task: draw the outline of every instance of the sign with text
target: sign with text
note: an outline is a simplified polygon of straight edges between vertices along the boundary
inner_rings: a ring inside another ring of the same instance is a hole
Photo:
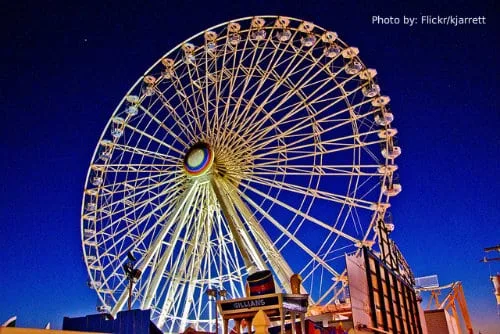
[[[222,311],[227,311],[247,309],[258,308],[275,305],[279,305],[279,300],[278,296],[274,295],[269,297],[264,297],[253,299],[245,299],[235,300],[221,301],[220,304]]]

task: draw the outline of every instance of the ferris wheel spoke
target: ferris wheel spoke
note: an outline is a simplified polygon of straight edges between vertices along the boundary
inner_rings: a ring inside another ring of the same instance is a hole
[[[288,66],[283,72],[284,74],[278,77],[267,96],[266,97],[253,112],[251,116],[247,116],[251,109],[250,107],[257,96],[258,90],[254,94],[249,100],[249,102],[246,106],[241,114],[242,116],[234,123],[240,125],[235,131],[241,131],[245,134],[248,132],[241,130],[245,129],[248,130],[248,124],[257,123],[261,123],[256,121],[256,116],[260,113],[276,91],[282,86],[284,81],[292,75],[293,75],[296,68],[306,59],[306,55],[311,51],[306,52],[308,53],[303,54],[301,58],[298,57],[298,53],[295,54]],[[271,69],[271,61],[264,76],[260,81],[259,90],[273,73]],[[293,94],[293,90],[284,96],[280,102],[277,103],[278,107],[287,101],[289,97]],[[312,71],[313,67],[311,65],[302,78]],[[299,60],[295,62],[296,58],[299,58]],[[317,64],[318,60],[313,64]]]
[[[297,210],[293,207],[281,201],[266,194],[251,186],[250,184],[242,183],[241,186],[262,197],[299,216],[304,218],[308,221],[317,225],[325,229],[325,230],[333,232],[350,241],[354,243],[360,242],[359,240],[332,226],[323,222],[318,219],[311,216],[306,213]],[[332,194],[315,190],[313,196],[317,197],[320,194],[324,195],[326,200],[329,198],[325,195],[328,195],[332,196]],[[344,202],[343,200],[337,201],[341,203],[347,202],[348,199],[355,203],[355,199],[351,199],[345,198]],[[269,182],[269,184],[264,183],[265,185],[272,186],[273,182]],[[248,201],[249,197],[245,195],[245,199]],[[292,188],[291,191],[298,192]],[[282,229],[283,228],[280,224],[279,228]],[[342,197],[338,195],[334,196]],[[303,191],[298,191],[300,193]]]
[[[127,216],[133,216],[138,213],[143,214],[143,210],[146,208],[150,209],[155,208],[159,210],[165,207],[168,207],[170,202],[174,200],[172,194],[176,195],[182,188],[178,186],[173,186],[170,188],[166,188],[167,182],[160,182],[156,186],[161,186],[165,190],[157,191],[153,191],[155,187],[151,185],[138,192],[128,194],[122,199],[111,199],[104,201],[102,205],[96,209],[95,213],[99,215],[99,220],[106,220],[111,218],[120,214],[124,214],[124,218]],[[119,223],[119,220],[114,220],[115,223]],[[136,222],[140,222],[140,220],[135,220]]]
[[[123,300],[121,299],[124,298],[122,294],[120,298],[122,298],[119,300]],[[157,255],[156,253],[155,256]],[[119,266],[118,268],[120,268]],[[146,248],[145,247],[145,249],[146,249]],[[116,270],[116,269],[115,268],[115,270]]]
[[[161,203],[161,204],[155,207],[157,208],[149,213],[153,214],[163,207],[168,206],[171,201],[175,200],[175,196],[180,189],[180,186],[174,186],[164,190],[154,195],[154,197],[150,197],[145,200],[140,201],[132,205],[132,209],[129,214],[133,214],[140,210],[148,204],[152,204],[152,200],[156,199],[169,194]],[[136,197],[141,198],[139,196],[151,191],[154,186],[150,186],[143,190],[133,195],[130,195],[124,198],[119,199],[113,202],[108,202],[100,207],[93,212],[101,214],[99,216],[100,220],[105,220],[112,217],[114,215],[125,212],[125,209],[118,211],[112,209],[123,201],[130,201]],[[166,184],[162,182],[157,185],[159,186]],[[149,216],[142,216],[142,218],[149,218]],[[139,218],[138,222],[142,221]],[[109,225],[111,228],[112,224]]]
[[[249,126],[253,129],[258,128],[266,119],[262,119],[256,122],[256,117],[273,98],[275,92],[284,85],[286,85],[290,88],[286,94],[282,97],[280,101],[275,101],[276,105],[270,113],[267,113],[266,117],[271,113],[275,112],[275,110],[280,108],[285,103],[299,90],[300,90],[317,76],[321,71],[323,69],[329,65],[334,60],[330,60],[319,69],[315,66],[321,61],[321,57],[309,64],[301,78],[296,81],[296,83],[291,83],[290,76],[294,74],[294,70],[298,65],[302,64],[302,61],[307,58],[305,56],[309,54],[310,51],[303,55],[292,70],[288,71],[288,69],[283,72],[285,74],[278,74],[273,68],[269,72],[269,76],[273,76],[275,83],[272,87],[272,89],[264,100],[254,112],[252,118],[246,119],[253,122],[240,122],[240,130],[244,129],[249,130],[247,123],[254,123]],[[330,81],[326,81],[319,87],[323,87]],[[318,70],[310,76],[310,73],[314,69]],[[338,85],[331,89],[333,90],[337,89]],[[313,94],[318,90],[318,88]]]
[[[298,239],[295,235],[291,233],[285,228],[274,218],[270,214],[264,210],[256,203],[244,193],[238,190],[240,196],[248,203],[257,211],[261,214],[279,230],[284,234],[309,256],[317,261],[322,264],[325,269],[329,271],[332,275],[338,276],[337,272],[306,245]],[[261,195],[267,196],[265,193]],[[339,230],[341,234],[345,234]],[[327,228],[332,229],[331,226]],[[259,190],[253,190],[257,192]],[[291,209],[290,207],[287,208]]]
[[[186,148],[188,147],[188,144],[180,137],[178,133],[173,132],[169,127],[165,125],[165,122],[160,120],[154,115],[148,109],[141,105],[140,104],[140,109],[152,120],[161,128],[165,131],[173,138]],[[163,94],[157,92],[157,95],[163,97]],[[158,154],[165,158],[169,157],[166,155]],[[177,120],[177,124],[179,125],[179,120]],[[162,101],[163,103],[163,101],[160,97],[160,101]],[[137,147],[133,149],[137,150]]]
[[[179,278],[175,277],[172,279],[172,283],[177,289],[169,289],[169,293],[173,291],[172,293],[167,295],[161,311],[164,317],[160,316],[159,323],[165,322],[169,316],[173,318],[180,318],[181,323],[180,328],[185,328],[188,319],[187,318],[191,309],[193,301],[193,298],[197,284],[195,278],[194,272],[196,267],[196,273],[198,272],[199,266],[195,260],[200,256],[190,254],[196,246],[195,243],[190,245],[184,257],[185,260],[177,270],[181,272],[189,271],[187,277]],[[185,302],[184,304],[180,303],[184,296]],[[171,321],[171,326],[173,326],[174,321]]]
[[[198,67],[199,66],[195,65],[187,67],[188,78],[191,82],[190,86],[192,93],[190,96],[193,101],[192,105],[194,105],[193,114],[196,114],[196,121],[199,122],[200,130],[199,134],[204,134],[209,135],[210,131],[209,125],[210,123],[208,115],[208,103],[205,96],[203,91],[203,87],[199,84],[197,80],[201,80],[199,74],[196,79],[193,72],[198,72]],[[202,106],[200,109],[200,105]]]
[[[197,131],[194,131],[194,134],[199,133],[203,133],[203,127],[202,127],[198,112],[197,113],[198,107],[196,106],[192,106],[190,100],[189,102],[188,95],[184,87],[185,85],[180,81],[180,77],[175,74],[172,77],[172,84],[176,91],[176,94],[180,101],[183,109],[186,114],[191,116],[197,126]]]
[[[217,82],[213,82],[211,72],[215,73],[219,70],[217,67],[217,62],[218,54],[212,55],[207,51],[205,54],[205,61],[204,76],[205,84],[200,91],[202,96],[204,105],[205,122],[206,126],[205,128],[206,134],[208,138],[212,138],[216,127],[218,123],[218,111],[219,93],[218,88],[220,88]],[[200,75],[197,70],[199,80],[201,80]],[[210,113],[211,107],[213,110],[211,115]],[[223,57],[225,57],[225,52]]]
[[[160,186],[181,181],[182,178],[181,173],[148,173],[148,175],[129,179],[122,181],[116,181],[115,183],[105,182],[97,188],[102,192],[101,196],[110,196],[123,195],[127,197],[122,198],[123,201],[130,200],[132,197],[141,195],[144,193]],[[112,173],[108,171],[107,175],[110,180],[119,178],[117,174],[113,179]],[[137,173],[130,173],[135,175]],[[169,178],[165,177],[173,176]]]
[[[320,296],[316,302],[317,305],[320,305],[324,303],[325,299],[329,297],[337,288],[338,290],[338,285],[340,285],[341,279],[345,277],[346,271],[344,270],[339,276],[338,274],[337,280]],[[340,288],[334,295],[329,302],[326,303],[326,305],[331,304],[331,301],[333,301],[338,297],[341,292]]]
[[[238,255],[238,247],[231,237],[231,233],[228,229],[221,211],[215,210],[218,234],[216,246],[222,253],[219,266],[221,266],[223,260],[225,265],[222,267],[216,268],[221,272],[223,267],[227,269],[227,280],[230,285],[230,293],[233,298],[239,297],[237,291],[244,291],[244,283],[242,278],[244,275],[243,268],[247,269],[244,264],[241,264]],[[238,282],[239,287],[235,286]],[[222,231],[224,227],[225,232]]]
[[[145,297],[141,306],[143,308],[150,308],[152,300],[155,295],[166,268],[169,260],[170,260],[175,249],[175,244],[178,240],[183,229],[188,230],[192,223],[190,218],[190,213],[192,214],[194,210],[190,210],[191,207],[196,204],[196,195],[199,191],[195,191],[194,194],[189,201],[182,205],[182,210],[179,215],[173,215],[170,220],[167,221],[165,226],[168,226],[167,230],[171,230],[175,224],[175,229],[170,237],[171,243],[166,249],[157,263],[154,269],[151,270],[151,275],[154,272],[148,291],[145,293]]]
[[[231,182],[224,182],[229,191],[227,192],[237,209],[244,218],[248,226],[248,230],[250,230],[258,243],[262,248],[267,260],[276,273],[280,282],[281,287],[288,291],[290,290],[290,286],[289,279],[293,273],[293,272],[287,262],[282,256],[268,235],[261,226],[255,219],[247,205],[243,202],[241,198],[237,193],[237,189]]]
[[[229,239],[229,231],[226,232],[228,236],[224,237],[225,234],[222,231],[222,227],[224,220],[221,213],[217,211],[217,217],[219,234],[217,244],[220,251],[222,255],[219,261],[224,262],[224,267],[227,268],[227,275],[230,288],[230,295],[234,298],[240,297],[236,291],[244,291],[244,284],[242,280],[243,273],[241,268],[245,266],[241,264],[237,255],[237,246],[233,240]],[[235,281],[239,282],[239,287],[236,286]],[[235,270],[235,274],[230,273]]]
[[[231,96],[232,87],[234,83],[234,79],[232,80],[224,80],[225,75],[227,75],[226,68],[226,59],[228,55],[228,48],[230,48],[226,42],[224,45],[224,51],[222,57],[222,67],[219,69],[217,66],[217,57],[214,62],[215,66],[215,73],[221,73],[218,76],[216,75],[216,81],[213,88],[215,99],[214,111],[213,118],[213,127],[214,127],[211,131],[212,134],[221,132],[220,125],[222,124],[220,120],[219,110],[219,106],[221,103],[221,97],[223,96],[223,92],[227,89],[227,86],[229,86],[229,91],[228,95]],[[236,63],[236,58],[234,55],[229,57],[229,60],[233,59],[233,69]],[[223,82],[226,82],[225,88],[222,87]],[[227,34],[226,38],[227,40],[228,36]],[[229,31],[226,33],[229,34]]]
[[[338,111],[338,112],[326,115],[323,113],[324,109],[317,111],[311,115],[300,118],[295,118],[294,124],[283,132],[273,136],[265,136],[267,132],[262,135],[256,133],[251,141],[256,142],[260,139],[266,139],[266,141],[256,144],[254,149],[256,152],[259,148],[263,148],[277,139],[281,139],[288,138],[292,136],[297,136],[301,142],[312,138],[320,137],[321,135],[340,128],[344,126],[352,126],[352,122],[372,115],[376,111],[371,111],[367,113],[350,117],[345,119],[339,119],[336,121],[331,120],[341,114],[351,112],[351,107],[347,107]],[[307,131],[311,126],[314,131],[306,136],[302,134],[303,131]],[[357,106],[362,106],[368,102],[362,102]],[[280,120],[280,125],[284,125],[287,123]],[[326,128],[325,124],[334,123]],[[322,118],[317,118],[317,116],[325,116]],[[367,134],[371,133],[369,130]]]
[[[110,276],[111,277],[117,273],[117,270],[121,270],[121,267],[126,259],[123,255],[125,255],[135,247],[143,243],[145,239],[149,237],[156,229],[156,227],[152,226],[138,235],[136,236],[131,236],[129,232],[123,233],[119,239],[115,240],[112,233],[109,233],[109,238],[102,241],[102,244],[108,245],[107,249],[100,256],[107,256],[111,255],[113,251],[120,247],[116,245],[122,245],[126,238],[130,238],[136,241],[135,243],[131,243],[127,246],[125,248],[121,248],[120,251],[116,252],[116,255],[123,259],[119,266],[115,266],[114,270]],[[137,224],[138,225],[145,221],[149,219],[149,214],[143,216]],[[104,234],[106,230],[112,228],[109,226],[102,229],[100,233]],[[102,269],[106,270],[108,266],[113,266],[113,263],[108,263],[110,264]],[[119,223],[113,223],[116,225]],[[125,220],[124,216],[122,219]]]
[[[142,200],[131,206],[119,210],[115,210],[114,207],[120,204],[119,201],[109,204],[109,209],[100,209],[98,218],[95,222],[106,222],[107,220],[120,215],[120,217],[112,222],[101,227],[103,236],[107,233],[111,233],[118,226],[126,225],[128,229],[131,229],[140,233],[139,227],[143,224],[148,224],[151,220],[159,217],[157,211],[162,211],[166,206],[168,212],[170,205],[169,203],[174,201],[176,196],[181,192],[181,189],[169,189],[169,195],[160,203],[151,205],[148,200]],[[104,243],[110,239],[103,239]],[[147,208],[148,212],[144,212]]]
[[[372,131],[345,136],[323,140],[319,143],[309,141],[314,138],[314,135],[310,136],[313,138],[303,137],[289,143],[288,142],[284,148],[279,146],[260,154],[255,154],[255,158],[261,158],[270,155],[274,155],[280,153],[282,151],[289,155],[308,153],[315,149],[320,145],[321,149],[320,152],[323,153],[329,152],[327,147],[357,147],[355,143],[364,143],[358,140],[360,135],[375,135],[380,133],[379,129]],[[296,144],[302,143],[306,140],[310,140],[300,146]],[[374,143],[377,144],[383,141],[379,139]],[[312,149],[310,151],[306,149]]]
[[[356,185],[356,186],[353,193],[352,192],[352,196],[357,196],[356,192],[355,194],[356,189],[368,189],[364,194],[360,194],[359,198],[362,199],[369,194],[375,190],[380,188],[380,182],[382,181],[377,182],[373,182],[373,184],[371,185],[368,184],[369,180],[373,181],[374,176],[369,176],[369,177],[362,180],[364,181],[360,184],[358,179]],[[380,174],[377,178],[376,180],[380,180],[382,178],[386,176],[385,174]],[[380,196],[379,201],[382,197]]]
[[[113,205],[122,202],[128,206],[132,206],[136,204],[138,199],[140,200],[144,194],[158,187],[178,181],[179,176],[176,176],[167,180],[164,180],[164,175],[158,174],[159,175],[141,177],[127,181],[105,184],[97,188],[100,192],[99,198],[103,198],[100,204],[96,209],[92,210],[87,209],[86,212],[94,213],[109,214],[109,210],[113,208]],[[112,197],[116,197],[119,195],[123,197],[116,201],[112,201]]]
[[[215,177],[211,179],[211,184],[220,206],[227,224],[236,243],[239,251],[244,261],[247,271],[252,272],[256,271],[258,269],[263,270],[267,268],[267,267],[260,255],[259,251],[251,239],[243,225],[232,203],[228,199],[228,190],[223,186],[225,185]]]
[[[343,151],[355,150],[360,148],[378,145],[386,140],[377,140],[375,141],[362,143],[352,144],[340,144],[332,145],[332,148],[327,149],[325,148],[320,151],[312,151],[314,152],[306,151],[288,151],[287,154],[294,153],[294,155],[290,157],[285,158],[279,157],[273,160],[273,157],[267,157],[271,154],[267,151],[256,157],[260,160],[267,160],[269,164],[286,162],[290,162],[296,160],[300,160],[306,158],[316,157],[321,156],[325,156],[329,154],[337,153]],[[265,167],[266,161],[258,164]],[[283,152],[278,151],[274,154],[276,155]]]
[[[146,253],[138,262],[137,268],[142,271],[148,266],[151,260],[157,251],[169,230],[170,226],[167,224],[162,227],[155,240],[151,243],[149,248]],[[190,188],[187,189],[185,193],[181,197],[178,207],[174,211],[169,221],[175,221],[181,212],[184,206],[191,200],[194,193],[197,185],[197,181],[194,181]],[[124,291],[110,313],[115,315],[120,310],[121,310],[126,300],[126,291]],[[164,213],[160,220],[162,220],[168,216]]]
[[[264,164],[266,165],[254,164],[251,174],[263,176],[276,175],[288,175],[321,176],[381,176],[385,174],[380,171],[381,165],[324,165],[326,164],[297,165]]]
[[[269,71],[273,64],[278,64],[282,57],[282,56],[286,54],[287,48],[291,46],[291,40],[281,49],[277,47],[273,48],[274,51],[270,52],[267,57],[272,59],[267,61],[267,66],[266,70],[261,69],[259,63],[263,62],[263,60],[267,60],[266,57],[261,58],[269,42],[274,45],[275,45],[272,40],[273,30],[270,31],[269,36],[266,40],[265,44],[261,47],[262,51],[257,60],[254,63],[255,53],[252,54],[253,57],[250,66],[253,70],[247,71],[244,82],[244,86],[242,89],[236,104],[239,110],[242,103],[245,99],[244,97],[246,93],[253,90],[253,87],[257,87],[246,105],[241,112],[231,114],[232,117],[227,120],[232,122],[232,124],[237,124],[247,117],[248,113],[250,110],[249,106],[253,104],[253,102],[258,95],[260,90],[264,85],[268,78]],[[260,80],[255,80],[255,84],[251,84],[251,80],[254,76],[256,72],[260,72]],[[229,133],[235,130],[234,125],[229,132],[222,136],[221,136],[223,140],[227,140]],[[288,70],[296,56],[294,52],[293,55],[290,59],[290,64],[287,68]],[[239,66],[243,63],[243,59],[237,69],[244,68]],[[246,42],[249,42],[250,34],[247,37]],[[280,51],[279,55],[277,57],[278,51]],[[255,51],[258,48],[254,48]]]
[[[114,150],[118,150],[122,152],[127,153],[137,154],[143,157],[158,159],[167,162],[171,163],[173,165],[177,164],[180,158],[173,157],[169,155],[163,153],[151,151],[146,148],[141,148],[136,146],[132,146],[116,142],[112,145]]]
[[[365,235],[362,231],[363,231],[363,229],[359,215],[359,214],[356,208],[355,207],[352,211],[351,209],[349,213],[348,211],[349,216],[347,217],[350,217],[355,229],[356,234],[358,235],[362,235],[363,237],[363,241],[366,239],[364,239],[367,235],[368,237],[369,232],[368,231]]]
[[[221,124],[232,124],[233,119],[240,107],[242,98],[244,97],[249,86],[251,86],[251,79],[255,70],[254,64],[258,63],[262,55],[265,54],[264,49],[266,48],[253,48],[245,58],[243,58],[243,52],[240,52],[241,56],[239,62],[239,64],[236,70],[232,72],[232,75],[236,81],[238,73],[242,72],[246,75],[244,77],[245,79],[241,82],[242,88],[240,88],[241,92],[235,104],[237,110],[230,110],[229,100],[224,109],[221,119]],[[227,135],[228,131],[224,129],[222,134],[219,135],[221,140],[227,139]],[[243,63],[248,59],[250,59],[250,64],[247,68]],[[249,42],[252,46],[252,44],[249,40],[249,35],[245,42],[245,48]],[[259,56],[257,56],[257,51],[260,50]],[[250,67],[250,70],[246,69]]]
[[[275,122],[274,126],[278,126],[305,109],[311,105],[320,102],[322,98],[331,94],[336,90],[341,88],[349,79],[345,80],[345,81],[338,83],[315,98],[309,97],[309,100],[303,100],[302,103],[297,105],[285,115]],[[254,123],[251,127],[247,127],[245,131],[247,133],[256,133],[256,130],[260,128],[275,114],[280,111],[281,106],[293,95],[290,93],[285,97],[263,117],[258,121]],[[341,96],[333,99],[328,105],[318,110],[318,114],[331,108],[340,102],[345,102],[345,99],[362,89],[360,85],[359,87],[347,93],[347,92]],[[258,133],[259,136],[264,136],[272,130],[268,127]],[[340,111],[352,111],[349,107],[344,110]],[[318,91],[324,87],[321,86],[317,89]],[[249,139],[252,140],[253,136]]]
[[[339,252],[343,250],[343,247],[338,248],[338,243],[340,236],[334,233],[330,232],[325,238],[318,251],[318,253],[324,254],[323,258],[327,258],[328,254],[330,254],[334,249]],[[345,229],[352,211],[358,209],[354,206],[351,206],[346,204],[342,204],[341,208],[340,208],[334,223],[332,225],[343,231]],[[345,247],[353,247],[353,244],[349,244]],[[347,206],[347,211],[345,214],[344,212],[346,209]],[[326,250],[323,249],[327,246]],[[333,241],[331,239],[333,235]]]
[[[189,95],[186,93],[178,91],[178,87],[174,84],[172,86],[175,91],[174,95],[168,101],[172,103],[170,107],[181,112],[180,115],[176,112],[175,113],[176,117],[175,124],[179,126],[188,125],[192,132],[191,135],[199,134],[203,130],[199,128],[201,127],[200,111],[200,107],[196,103],[196,98],[194,92]],[[181,79],[180,77],[176,80],[185,80],[190,81],[186,72]],[[174,97],[178,100],[174,104]],[[192,101],[194,105],[195,104],[192,108]],[[187,134],[187,131],[182,134]],[[168,91],[164,93],[169,93]],[[192,109],[185,109],[190,108]]]
[[[262,75],[259,80],[250,81],[254,74],[247,75],[247,80],[243,82],[244,86],[241,93],[235,102],[237,109],[241,109],[241,106],[244,106],[242,111],[238,113],[235,112],[230,114],[228,121],[229,124],[234,124],[231,128],[232,132],[236,130],[236,124],[241,122],[248,117],[249,113],[252,108],[248,107],[253,105],[256,98],[268,91],[273,87],[267,87],[261,93],[261,90],[265,85],[268,75],[266,71],[260,69],[259,65],[255,65],[255,71],[259,71]],[[269,67],[272,66],[274,58],[277,54],[273,52],[272,57],[267,66]],[[245,98],[247,92],[252,92],[250,91],[254,91],[253,95],[249,98]],[[228,132],[222,139],[228,140]],[[277,58],[281,57],[282,53],[279,57]]]
[[[164,95],[165,94],[157,89],[155,91],[162,104],[170,113],[175,123],[182,131],[184,135],[188,137],[193,138],[195,133],[198,133],[194,126],[192,122],[183,122],[183,118],[188,117],[192,117],[190,115],[190,111],[185,109],[181,103],[181,110],[184,110],[185,115],[180,116],[177,111],[177,110]]]
[[[178,168],[179,164],[168,164],[136,163],[130,163],[126,164],[95,164],[91,166],[102,168],[106,168],[106,172],[119,173],[159,173],[156,175],[164,174],[166,175],[179,174]]]
[[[250,81],[250,83],[248,86],[238,87],[243,85],[241,84],[235,89],[245,89],[237,99],[233,98],[227,101],[234,103],[234,110],[229,110],[227,118],[226,124],[230,125],[229,130],[224,133],[221,137],[221,140],[228,140],[231,133],[236,130],[236,124],[242,120],[246,116],[243,111],[248,110],[246,106],[251,105],[255,105],[255,96],[248,98],[245,97],[245,93],[253,91],[260,88],[261,84],[261,81]],[[244,110],[241,112],[238,111],[243,108]]]
[[[230,98],[232,94],[237,78],[236,73],[238,73],[240,65],[241,67],[243,62],[237,62],[237,48],[232,52],[232,57],[233,63],[230,71],[225,65],[225,59],[227,55],[227,50],[228,46],[226,44],[222,67],[219,71],[220,75],[218,79],[218,85],[216,85],[215,117],[217,121],[215,122],[216,126],[213,133],[220,134],[224,132],[223,125],[226,124],[225,120],[230,107]],[[219,139],[223,136],[219,135],[213,139],[215,144],[220,144]],[[222,85],[225,76],[229,79],[223,90]],[[219,113],[219,104],[224,103],[222,113]],[[223,102],[222,97],[226,97],[227,102]],[[224,94],[224,92],[227,88],[228,90],[227,94]]]
[[[183,256],[178,256],[173,265],[172,264],[171,277],[171,287],[168,291],[161,308],[159,322],[161,328],[173,308],[175,314],[179,313],[176,308],[180,307],[180,301],[186,287],[186,282],[194,282],[192,277],[183,277],[184,273],[190,268],[193,270],[199,266],[191,265],[196,257],[193,253],[197,247],[197,243],[192,240],[187,244],[182,245],[186,248]],[[193,210],[192,210],[188,219],[190,228],[193,227],[196,231],[196,223]],[[157,274],[162,275],[164,274],[165,268],[157,270]],[[179,236],[172,238],[175,243]],[[173,248],[172,245],[169,249]]]
[[[241,50],[237,47],[240,45],[232,46],[225,42],[224,52],[222,58],[222,65],[219,70],[218,84],[215,85],[215,117],[214,124],[217,130],[213,132],[219,134],[216,138],[212,138],[218,144],[222,141],[224,136],[220,135],[224,132],[223,124],[224,125],[229,123],[229,117],[231,97],[238,86],[237,81],[238,75],[243,67],[243,59],[238,60],[238,56],[241,55],[246,48],[249,40],[245,39],[243,49]],[[225,97],[226,101],[221,114],[219,114],[219,106],[222,101],[222,97]],[[230,37],[230,33],[228,29],[225,39],[228,40]],[[243,80],[240,85],[247,83]],[[226,81],[224,88],[221,84]],[[224,80],[226,76],[228,80]]]
[[[275,125],[280,125],[305,109],[309,108],[315,104],[323,103],[330,99],[328,104],[320,109],[317,113],[318,114],[331,108],[340,102],[345,102],[345,99],[362,89],[362,85],[349,92],[343,92],[340,97],[330,98],[327,97],[337,90],[342,90],[343,85],[353,78],[351,77],[342,82],[336,83],[333,87],[329,88],[321,94],[315,97],[313,96],[327,85],[328,81],[324,83],[317,88],[313,93],[309,94],[309,98],[302,97],[300,103],[294,104],[292,109],[286,113],[286,115],[278,120]],[[260,120],[253,125],[251,130],[256,131],[254,130],[258,129],[271,117],[282,110],[281,106],[294,94],[289,93],[284,97]],[[346,111],[352,112],[352,106],[336,112],[335,115],[341,114]],[[259,131],[259,135],[264,135],[269,132],[267,128],[263,131],[265,132]],[[295,86],[292,92],[297,92],[302,89]],[[246,132],[250,132],[248,128]]]
[[[125,124],[125,127],[143,136],[148,138],[153,141],[169,149],[170,150],[174,151],[181,156],[183,156],[185,152],[183,152],[169,144],[168,144],[161,140],[155,137],[150,134],[143,131],[129,124]]]
[[[185,288],[185,283],[181,282],[178,278],[174,277],[171,280],[170,288],[167,290],[167,294],[164,301],[162,306],[159,311],[160,315],[157,323],[160,328],[164,326],[168,316],[172,309],[176,306],[175,301],[181,299]],[[172,316],[169,333],[174,325],[175,320],[177,320],[177,316]],[[184,260],[187,261],[187,259]]]
[[[182,313],[182,320],[180,328],[186,328],[186,324],[188,319],[189,313],[191,310],[194,299],[194,294],[197,283],[195,282],[198,278],[201,271],[201,266],[203,258],[206,257],[206,253],[207,243],[200,243],[197,241],[202,240],[202,236],[207,233],[204,228],[204,223],[198,225],[201,226],[195,230],[198,233],[193,233],[193,237],[189,242],[194,246],[196,251],[194,259],[189,269],[189,275],[187,279],[188,283],[188,290],[187,294],[185,298],[186,302]],[[200,222],[205,222],[209,218],[205,215],[202,215]]]
[[[327,200],[336,203],[343,204],[347,204],[347,205],[365,209],[371,211],[374,204],[373,202],[368,201],[353,197],[343,195],[335,194],[325,191],[310,188],[302,186],[295,184],[290,184],[287,182],[272,180],[265,178],[255,176],[251,176],[249,182],[253,182],[270,187],[272,187],[306,196],[313,197],[318,199]]]
[[[251,139],[254,143],[252,151],[256,152],[266,147],[277,140],[289,139],[290,140],[295,138],[299,138],[294,142],[290,142],[289,145],[290,145],[298,141],[300,142],[305,140],[318,138],[319,142],[322,142],[320,136],[328,131],[334,130],[350,124],[351,119],[344,119],[333,122],[333,125],[325,129],[324,123],[326,123],[327,119],[317,119],[315,114],[311,116],[303,117],[302,120],[298,119],[299,122],[293,125],[289,128],[275,135],[269,135],[267,130],[264,130],[264,133],[254,135],[252,139]],[[350,109],[346,108],[328,117],[336,116],[340,113],[346,112]],[[306,131],[309,132],[312,127],[312,133],[306,135],[302,132]],[[286,125],[286,122],[281,122],[281,125]],[[328,122],[332,123],[332,121]]]

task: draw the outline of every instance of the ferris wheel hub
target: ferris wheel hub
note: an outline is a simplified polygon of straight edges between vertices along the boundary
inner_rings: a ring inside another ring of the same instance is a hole
[[[214,157],[212,152],[208,144],[200,142],[194,145],[189,149],[185,156],[183,166],[186,173],[191,176],[199,176],[203,175],[208,171],[209,171],[213,163]]]

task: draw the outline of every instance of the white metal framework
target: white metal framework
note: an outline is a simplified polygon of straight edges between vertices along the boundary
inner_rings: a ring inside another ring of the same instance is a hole
[[[347,45],[333,33],[308,22],[286,17],[264,16],[245,18],[217,25],[186,40],[157,61],[133,86],[116,108],[98,143],[88,172],[82,204],[82,244],[91,285],[103,303],[101,310],[115,314],[126,307],[128,295],[128,279],[123,267],[130,251],[137,259],[136,267],[143,273],[133,287],[132,307],[151,308],[154,321],[166,332],[182,331],[188,326],[200,329],[214,330],[214,305],[205,294],[206,288],[225,289],[230,298],[243,296],[246,275],[258,269],[272,269],[278,289],[288,290],[291,273],[300,273],[312,303],[327,304],[346,297],[344,254],[355,252],[362,246],[376,244],[375,222],[384,218],[389,198],[402,189],[393,176],[397,168],[393,160],[401,153],[394,141],[395,130],[389,126],[394,117],[388,108],[389,98],[381,95],[375,80],[376,71],[366,68],[358,56],[358,49]]]

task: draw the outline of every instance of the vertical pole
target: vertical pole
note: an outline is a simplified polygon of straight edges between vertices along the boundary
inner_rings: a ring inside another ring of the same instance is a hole
[[[305,319],[305,313],[302,313],[301,311],[300,316],[301,332],[301,334],[306,334]]]
[[[291,311],[293,312],[290,312],[291,329],[291,333],[293,334],[297,334],[296,331],[296,316],[295,312]]]
[[[281,324],[280,329],[280,334],[285,334],[285,316],[284,312],[283,307],[280,307],[279,312],[280,310],[280,320]]]
[[[217,300],[217,296],[216,294],[215,301],[215,333],[218,334],[218,317]]]
[[[129,281],[129,290],[128,307],[129,312],[131,309],[132,293],[132,279],[130,276]]]

